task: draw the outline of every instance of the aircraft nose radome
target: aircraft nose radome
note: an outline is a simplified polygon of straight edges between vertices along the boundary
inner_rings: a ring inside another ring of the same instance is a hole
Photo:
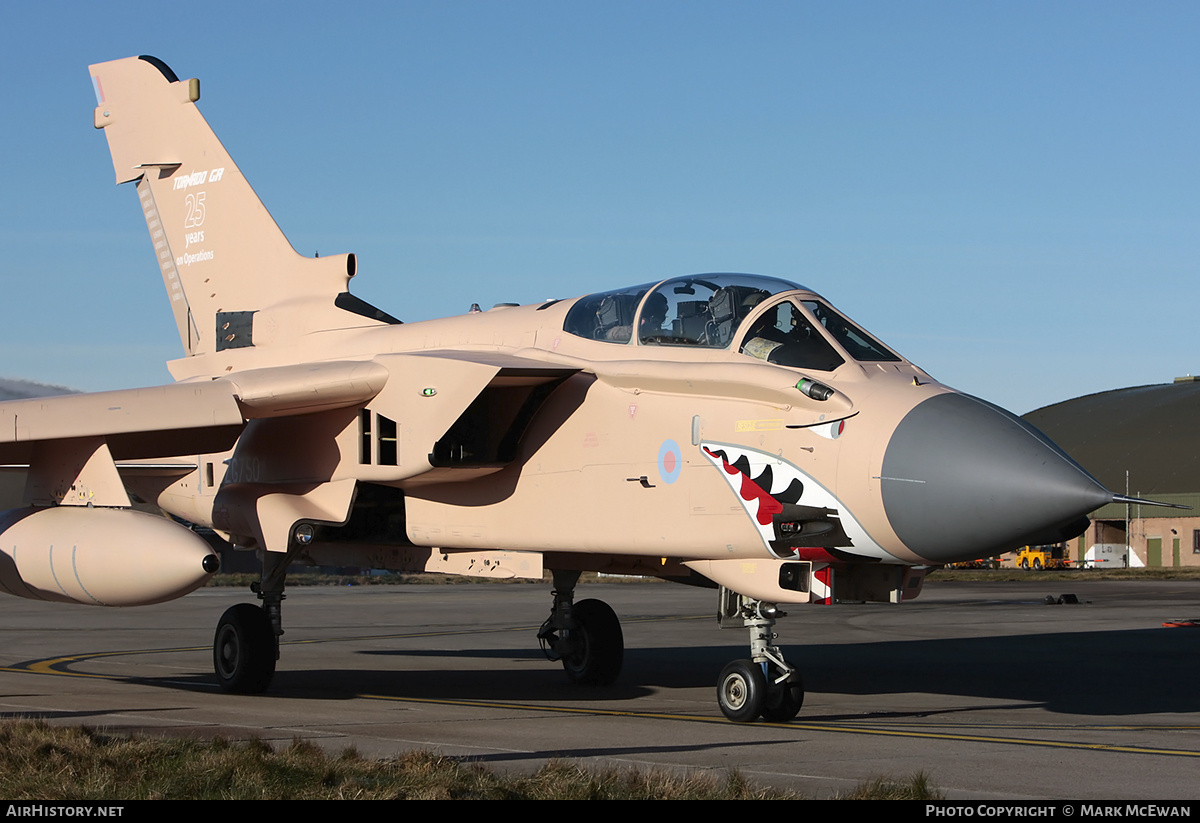
[[[949,393],[930,398],[909,411],[893,433],[884,456],[880,485],[885,512],[898,537],[914,552],[934,563],[987,556],[1011,550],[1069,524],[1113,499],[1110,493],[1041,433],[1005,410],[968,395]]]

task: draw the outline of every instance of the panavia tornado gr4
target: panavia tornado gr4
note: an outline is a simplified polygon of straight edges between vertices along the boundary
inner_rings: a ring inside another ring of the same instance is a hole
[[[605,602],[573,599],[581,571],[647,575],[713,587],[721,624],[749,630],[750,654],[726,666],[716,685],[720,710],[733,721],[790,721],[804,701],[801,676],[773,640],[780,605],[916,598],[927,567],[1071,537],[1085,529],[1087,513],[1115,497],[1037,431],[1000,408],[942,385],[805,286],[772,277],[728,273],[679,276],[596,294],[405,324],[350,293],[354,254],[309,259],[296,254],[197,109],[199,86],[150,56],[92,65],[96,127],[106,135],[118,183],[134,183],[185,354],[168,365],[177,383],[156,387],[0,404],[0,463],[29,466],[24,507],[0,514],[0,587],[17,597],[114,606],[154,603],[181,596],[203,583],[220,565],[208,545],[184,524],[131,508],[131,498],[153,503],[180,521],[211,529],[263,560],[258,601],[234,606],[219,619],[213,649],[216,678],[228,692],[263,692],[276,672],[286,567],[295,562],[502,577],[553,577],[552,610],[537,638],[574,682],[606,684],[618,677],[624,652],[620,622]]]

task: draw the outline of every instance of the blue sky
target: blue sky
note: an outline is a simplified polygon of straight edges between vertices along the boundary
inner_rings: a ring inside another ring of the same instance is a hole
[[[164,361],[181,352],[132,187],[115,187],[104,136],[93,129],[89,63],[139,54],[155,54],[182,76],[201,78],[200,108],[298,251],[359,255],[355,292],[406,321],[462,313],[469,305],[563,297],[700,271],[747,271],[804,282],[943,382],[1020,412],[1089,392],[1168,380],[1200,368],[1197,327],[1189,309],[1200,295],[1200,4],[1190,3],[646,2],[393,2],[338,11],[319,3],[7,3],[0,13],[4,159],[0,167],[0,374],[96,390],[168,382]]]

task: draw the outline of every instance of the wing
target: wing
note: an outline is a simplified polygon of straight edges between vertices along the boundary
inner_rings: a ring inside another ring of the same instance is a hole
[[[129,506],[129,501],[113,461],[173,457],[226,451],[233,447],[249,420],[313,413],[365,404],[384,387],[388,370],[370,360],[293,365],[248,371],[224,378],[146,388],[22,400],[0,404],[0,463],[28,465],[25,499],[27,504]]]
[[[286,549],[291,527],[299,520],[342,524],[348,516],[357,481],[443,483],[469,480],[498,470],[511,461],[524,430],[556,386],[580,370],[492,352],[434,351],[380,356],[372,360],[311,363],[242,371],[221,378],[152,388],[17,401],[0,405],[0,463],[28,465],[25,505],[130,506],[123,481],[154,474],[167,486],[197,465],[169,464],[163,459],[233,451],[228,471],[207,502],[215,526],[278,552]],[[175,512],[197,523],[189,508]],[[397,437],[397,421],[403,422],[404,437]]]

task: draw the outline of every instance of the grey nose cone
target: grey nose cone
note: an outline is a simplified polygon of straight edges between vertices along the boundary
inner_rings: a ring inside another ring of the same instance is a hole
[[[934,396],[912,409],[895,429],[885,453],[880,484],[884,509],[895,532],[912,551],[935,563],[996,555],[1032,542],[1055,542],[1078,534],[1082,516],[1113,499],[1113,495],[1038,431],[1005,410],[968,395],[952,393]]]

